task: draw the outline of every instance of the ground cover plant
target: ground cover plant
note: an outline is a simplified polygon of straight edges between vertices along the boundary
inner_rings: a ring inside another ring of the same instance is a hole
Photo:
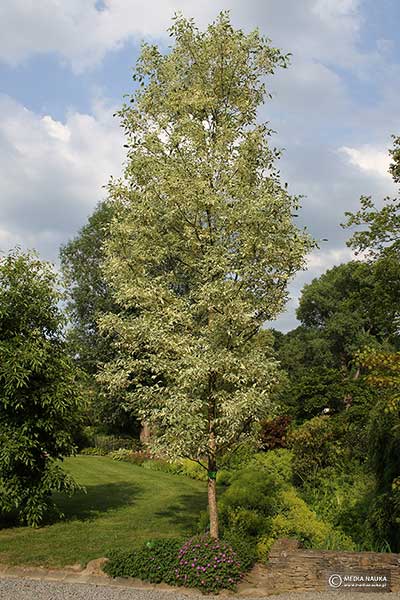
[[[104,571],[112,577],[136,577],[154,583],[162,582],[174,585],[197,588],[204,592],[217,592],[222,589],[235,589],[237,584],[241,579],[246,568],[242,565],[240,553],[236,552],[228,542],[214,539],[208,534],[195,536],[184,542],[178,539],[158,539],[146,541],[141,548],[128,552],[115,551],[109,555],[109,561],[104,567]]]
[[[65,469],[75,480],[86,488],[87,493],[80,492],[71,498],[60,495],[55,499],[65,515],[64,520],[54,522],[37,529],[26,527],[3,528],[0,532],[0,562],[11,564],[30,564],[62,567],[69,564],[82,563],[103,556],[113,549],[130,551],[151,538],[181,536],[183,540],[195,532],[200,512],[206,505],[206,494],[203,483],[183,477],[160,472],[155,473],[133,465],[112,460],[106,457],[79,456],[65,460]]]

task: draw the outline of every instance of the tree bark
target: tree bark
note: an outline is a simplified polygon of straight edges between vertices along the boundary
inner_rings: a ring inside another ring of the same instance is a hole
[[[140,438],[140,442],[145,446],[149,444],[151,435],[150,427],[149,427],[148,423],[144,422],[143,421],[141,425]]]
[[[219,531],[217,501],[216,478],[216,468],[215,461],[209,458],[208,465],[208,501],[210,524],[210,534],[212,538],[218,539]]]

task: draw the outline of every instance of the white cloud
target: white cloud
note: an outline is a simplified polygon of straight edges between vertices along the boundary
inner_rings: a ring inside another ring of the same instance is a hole
[[[347,262],[351,260],[354,260],[355,256],[352,250],[346,247],[347,248],[333,248],[326,250],[317,250],[312,252],[307,259],[307,266],[309,270],[313,272],[313,276],[317,276],[330,268]]]
[[[41,0],[37,3],[30,0],[2,0],[0,7],[0,59],[11,65],[17,64],[36,53],[58,53],[77,73],[99,63],[107,52],[119,48],[129,40],[147,38],[166,38],[173,14],[179,10],[189,17],[193,17],[200,26],[204,26],[215,17],[220,10],[231,9],[234,25],[254,27],[258,26],[272,37],[274,42],[284,45],[286,50],[292,50],[306,56],[321,60],[327,59],[339,61],[350,66],[358,61],[355,45],[360,25],[360,18],[357,0],[287,0],[279,4],[273,0],[250,0],[245,3],[241,0],[154,0],[146,4],[141,0],[103,0],[101,6],[94,0]]]
[[[107,182],[110,175],[119,175],[124,157],[122,132],[116,119],[112,118],[112,108],[97,102],[91,115],[71,111],[63,123],[55,120],[49,115],[38,115],[5,96],[0,96],[0,109],[2,116],[0,124],[0,159],[2,166],[2,177],[0,181],[0,247],[3,251],[15,243],[27,247],[35,247],[53,259],[60,243],[75,234],[95,205],[106,194],[102,188]]]
[[[363,171],[389,179],[392,178],[388,171],[390,164],[390,157],[387,149],[378,148],[370,145],[365,145],[357,148],[345,146],[340,147],[338,151],[346,156],[351,164]]]
[[[71,132],[69,128],[61,123],[55,120],[49,115],[45,115],[41,120],[45,126],[50,137],[52,137],[64,143],[69,141],[71,136]]]
[[[216,15],[216,6],[211,0],[200,3],[194,0],[160,0],[145,4],[140,0],[104,0],[101,9],[96,8],[96,0],[41,0],[37,2],[26,0],[2,0],[0,7],[0,60],[14,66],[35,53],[56,53],[70,63],[75,72],[80,72],[100,62],[107,52],[118,48],[129,39],[136,38],[165,36],[175,10],[180,10],[196,18],[202,25]]]

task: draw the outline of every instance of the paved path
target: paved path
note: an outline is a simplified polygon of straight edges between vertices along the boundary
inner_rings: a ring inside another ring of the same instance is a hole
[[[0,578],[0,600],[218,600],[229,599],[242,600],[239,596],[228,594],[222,594],[218,597],[198,595],[194,592],[186,592],[155,589],[136,589],[115,585],[104,585],[77,583],[69,583],[61,581],[43,581],[17,577],[9,578]],[[313,593],[286,594],[277,596],[269,596],[270,600],[400,600],[400,593],[368,593],[317,592]],[[244,600],[252,600],[249,596]]]

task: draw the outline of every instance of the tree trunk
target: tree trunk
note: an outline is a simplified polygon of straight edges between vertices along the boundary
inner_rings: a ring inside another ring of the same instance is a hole
[[[151,435],[150,428],[148,424],[149,423],[143,422],[141,426],[140,437],[140,442],[145,446],[149,444]]]
[[[217,499],[216,480],[216,466],[214,461],[210,460],[208,462],[208,501],[210,524],[210,534],[212,538],[218,539],[219,532],[218,521]]]

